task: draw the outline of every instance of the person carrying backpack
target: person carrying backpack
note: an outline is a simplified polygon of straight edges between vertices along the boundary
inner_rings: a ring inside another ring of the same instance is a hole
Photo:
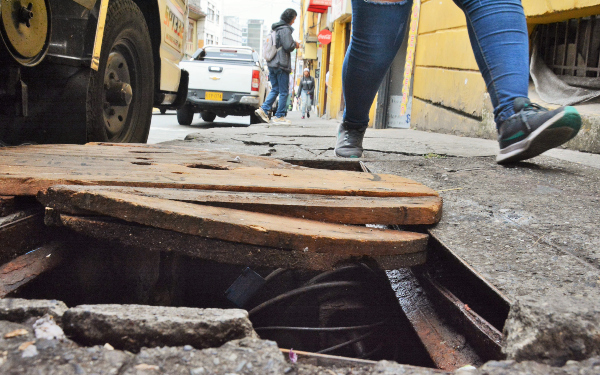
[[[279,97],[278,107],[272,122],[274,124],[279,124],[288,125],[292,123],[285,118],[287,112],[286,105],[289,94],[289,76],[292,70],[291,52],[295,49],[299,48],[299,43],[295,41],[292,36],[293,29],[291,26],[296,21],[297,13],[294,9],[288,8],[282,13],[280,21],[272,25],[272,29],[275,33],[275,39],[273,44],[276,49],[274,56],[269,56],[269,52],[274,52],[272,48],[265,48],[265,57],[269,71],[269,78],[272,88],[269,94],[261,107],[254,112],[264,123],[270,123],[267,113],[273,104],[278,95]],[[272,37],[273,32],[267,39],[264,46],[268,47]]]
[[[304,119],[305,115],[310,119],[310,110],[314,98],[315,82],[314,78],[310,75],[310,71],[307,67],[304,71],[303,76],[300,82],[297,97],[301,99],[301,107],[302,119]]]

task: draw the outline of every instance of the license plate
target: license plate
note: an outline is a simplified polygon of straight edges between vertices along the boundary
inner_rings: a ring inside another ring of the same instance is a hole
[[[205,97],[206,100],[217,101],[222,101],[223,99],[223,93],[219,92],[206,92]]]

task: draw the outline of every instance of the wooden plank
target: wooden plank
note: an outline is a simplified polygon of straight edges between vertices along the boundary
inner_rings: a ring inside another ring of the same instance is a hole
[[[7,262],[12,259],[34,249],[45,241],[48,233],[48,230],[43,221],[44,216],[42,210],[29,210],[16,213],[7,217],[2,218],[7,222],[0,225],[0,264]],[[14,220],[9,219],[14,218]]]
[[[121,245],[149,251],[155,251],[174,252],[197,258],[223,263],[243,266],[317,270],[322,271],[330,270],[341,264],[357,261],[365,261],[364,257],[357,257],[348,255],[285,250],[262,246],[251,245],[213,239],[128,223],[120,220],[104,217],[83,217],[64,214],[59,214],[58,219],[61,225],[83,235]],[[381,269],[395,269],[420,265],[424,264],[426,259],[426,251],[416,253],[371,257]]]
[[[54,185],[98,185],[173,188],[249,192],[387,197],[434,196],[438,195],[435,191],[414,181],[394,175],[374,174],[344,171],[327,171],[298,167],[290,169],[248,167],[224,170],[193,168],[178,164],[156,160],[134,164],[127,159],[124,163],[120,158],[110,156],[106,149],[127,149],[126,147],[82,146],[73,145],[73,149],[84,153],[78,156],[70,155],[70,145],[63,145],[53,154],[52,148],[43,148],[45,154],[35,153],[41,146],[9,147],[0,149],[0,195],[35,195],[40,191]],[[179,156],[179,149],[160,148],[157,152],[172,152]],[[239,159],[244,160],[247,156],[242,154]],[[86,161],[86,157],[94,159]]]
[[[72,167],[90,166],[94,167],[104,165],[108,162],[112,165],[125,168],[136,163],[142,165],[150,163],[169,164],[203,169],[232,170],[247,167],[293,169],[300,167],[273,158],[222,151],[213,151],[177,146],[163,146],[157,145],[135,144],[90,143],[85,145],[35,145],[1,148],[0,155],[4,165],[40,166],[45,167],[50,166],[71,168]]]
[[[56,243],[41,247],[31,252],[21,256],[8,263],[0,267],[0,298],[4,298],[8,294],[16,290],[34,279],[41,274],[52,269],[61,263],[63,251],[61,244]]]
[[[206,205],[236,209],[304,219],[345,224],[366,224],[370,223],[408,225],[427,225],[437,223],[440,219],[442,211],[442,198],[433,196],[417,197],[400,197],[378,198],[355,196],[335,196],[300,194],[254,193],[173,189],[140,188],[124,187],[64,186],[53,187],[74,192],[97,192],[108,191]]]
[[[51,188],[37,198],[45,205],[61,212],[79,212],[83,210],[140,224],[220,240],[301,251],[362,256],[393,255],[420,252],[425,250],[428,238],[426,234],[341,225],[224,208],[199,205],[107,191],[98,192],[78,191],[56,188]]]

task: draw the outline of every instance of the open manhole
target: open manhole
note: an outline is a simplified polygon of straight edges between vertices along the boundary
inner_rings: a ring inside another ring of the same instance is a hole
[[[86,304],[138,304],[142,305],[209,308],[242,308],[247,310],[254,328],[261,338],[276,341],[280,348],[366,360],[389,360],[404,364],[450,370],[470,364],[479,365],[489,360],[503,358],[500,350],[501,330],[508,313],[508,305],[503,298],[434,239],[430,240],[427,263],[423,266],[396,270],[383,270],[368,259],[339,265],[327,272],[260,267],[249,268],[195,258],[176,251],[156,251],[86,236],[65,228],[53,227],[42,238],[22,246],[32,246],[36,243],[58,240],[66,245],[60,264],[6,296],[30,299],[61,300],[71,307]],[[33,225],[41,226],[42,206],[28,199],[27,205]],[[327,165],[320,163],[317,167],[324,168],[369,171],[361,162]],[[8,230],[16,221],[5,223],[1,230]],[[317,166],[314,162],[299,162],[298,165]]]
[[[479,365],[488,360],[503,358],[500,350],[501,330],[508,313],[508,304],[479,278],[467,269],[438,243],[431,241],[427,265],[418,267],[383,271],[367,261],[345,264],[326,272],[263,268],[249,268],[203,260],[172,252],[158,252],[132,248],[80,235],[58,227],[48,238],[66,240],[68,247],[59,266],[43,274],[7,297],[59,300],[72,307],[84,304],[125,304],[209,308],[242,308],[248,310],[254,328],[261,338],[276,341],[280,348],[293,348],[301,351],[369,360],[389,360],[404,364],[451,370],[468,364]]]

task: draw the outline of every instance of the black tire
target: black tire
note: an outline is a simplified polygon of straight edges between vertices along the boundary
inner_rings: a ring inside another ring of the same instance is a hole
[[[92,71],[88,88],[87,103],[87,141],[96,141],[126,143],[143,143],[147,141],[151,121],[154,95],[154,64],[151,40],[147,24],[141,11],[133,0],[114,0],[109,3],[98,71]],[[127,95],[118,94],[123,90],[130,93]]]
[[[250,123],[251,125],[258,124],[263,122],[261,118],[255,114],[254,113],[250,115]]]
[[[193,121],[194,111],[192,107],[187,105],[182,107],[182,108],[177,110],[177,119],[179,124],[182,125],[191,125],[192,121]]]
[[[200,115],[203,121],[208,122],[213,122],[215,119],[216,118],[216,114],[215,113],[203,111],[203,112],[200,113]]]
[[[159,111],[160,109],[160,113],[164,115],[166,112],[167,111],[166,108],[160,108]]]

